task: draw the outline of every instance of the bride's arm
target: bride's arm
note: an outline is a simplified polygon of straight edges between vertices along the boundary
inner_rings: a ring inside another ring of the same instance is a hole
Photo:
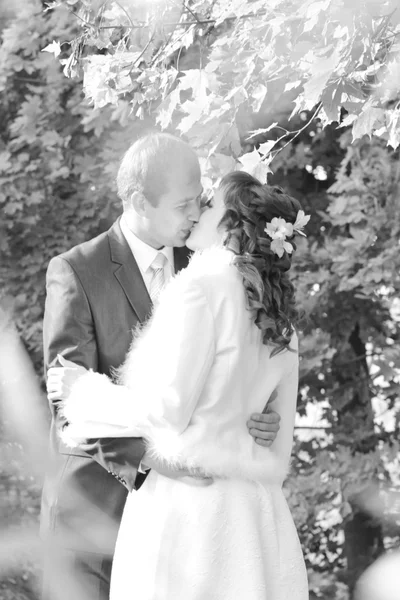
[[[206,298],[199,285],[188,281],[175,281],[162,296],[160,303],[152,319],[130,352],[122,370],[123,385],[117,385],[104,375],[89,373],[80,378],[73,386],[70,397],[64,403],[64,415],[70,423],[68,435],[74,439],[89,437],[118,437],[136,436],[151,437],[153,429],[170,429],[180,433],[187,427],[213,361],[215,350],[213,317]]]
[[[280,427],[275,439],[270,446],[266,454],[266,461],[270,455],[278,461],[282,468],[282,472],[287,472],[289,467],[291,454],[293,445],[294,431],[297,403],[297,398],[299,375],[298,376],[299,368],[297,356],[295,362],[290,372],[286,375],[278,386],[274,397],[269,403],[270,407],[280,415]],[[298,353],[298,347],[297,336],[295,336],[292,345],[293,349]]]

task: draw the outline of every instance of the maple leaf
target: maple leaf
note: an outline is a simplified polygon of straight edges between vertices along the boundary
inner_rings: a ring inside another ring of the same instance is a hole
[[[51,42],[53,43],[47,45],[46,47],[42,49],[42,52],[46,52],[53,53],[55,57],[58,57],[60,55],[61,51],[61,46],[59,42],[55,41]]]
[[[319,1],[307,2],[302,5],[299,11],[299,14],[304,17],[305,21],[304,28],[304,32],[310,32],[314,28],[318,21],[322,12],[324,13],[329,6],[331,0],[321,0]]]
[[[263,184],[267,182],[267,177],[269,173],[273,173],[269,166],[268,162],[264,160],[264,161],[258,163],[255,167],[252,174],[255,177]]]
[[[383,120],[385,116],[385,111],[384,109],[372,106],[367,106],[361,113],[354,122],[352,132],[353,137],[353,141],[365,135],[371,136],[374,128],[378,128]]]
[[[302,108],[308,110],[310,110],[317,104],[326,85],[330,79],[340,60],[340,54],[336,51],[334,51],[327,57],[320,58],[313,63],[311,69],[311,78],[304,84],[304,102]]]
[[[185,133],[190,130],[193,125],[200,121],[202,116],[204,112],[208,111],[212,97],[205,95],[202,96],[197,98],[193,101],[187,101],[180,107],[183,112],[187,113],[187,116],[183,118],[180,122],[178,126],[179,130],[183,133]]]
[[[242,171],[243,170],[249,173],[249,174],[253,174],[253,172],[256,167],[261,161],[261,157],[259,153],[255,148],[253,151],[249,153],[243,155],[238,158],[243,167]]]
[[[171,122],[173,114],[180,100],[180,89],[176,88],[161,102],[158,108],[156,120],[160,125],[162,129],[167,128]]]
[[[323,105],[323,109],[325,113],[327,123],[335,122],[339,122],[340,120],[341,104],[342,90],[340,85],[338,86],[334,83],[325,88],[322,93],[321,98]]]
[[[259,152],[264,156],[268,155],[271,151],[271,149],[275,146],[276,142],[276,140],[268,140],[267,142],[261,143],[258,147],[258,152]]]
[[[218,87],[219,87],[218,80],[215,74],[201,69],[191,69],[184,71],[183,77],[179,81],[179,86],[181,90],[193,89],[193,97],[201,97],[206,94],[206,90],[217,91]]]
[[[269,166],[269,161],[263,161],[261,156],[255,148],[251,153],[247,153],[243,155],[238,159],[241,164],[243,168],[241,169],[252,175],[258,179],[263,183],[265,183],[267,178],[268,173],[272,172]]]
[[[264,84],[259,83],[252,92],[251,94],[251,98],[253,99],[252,107],[255,112],[259,112],[265,99],[267,93],[267,89]]]
[[[400,144],[400,110],[397,109],[390,112],[387,119],[388,121],[388,126],[389,136],[387,144],[391,146],[395,150]]]
[[[389,61],[388,63],[382,71],[379,80],[379,86],[375,93],[377,98],[379,98],[381,102],[386,102],[392,100],[397,99],[398,95],[399,82],[400,78],[400,56],[398,52],[394,59]],[[379,63],[379,67],[383,66]]]

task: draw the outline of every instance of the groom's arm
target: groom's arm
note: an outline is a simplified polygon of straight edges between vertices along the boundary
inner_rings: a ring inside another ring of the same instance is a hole
[[[58,366],[56,354],[61,354],[66,358],[88,369],[98,370],[98,352],[92,316],[89,303],[79,278],[67,260],[61,257],[55,257],[49,264],[46,283],[47,293],[44,320],[44,351],[45,373],[50,366]],[[137,472],[145,450],[144,441],[140,438],[97,439],[88,441],[80,447],[85,452],[122,483],[130,491],[138,489],[147,475]],[[50,407],[57,430],[61,431],[65,424],[65,420],[61,418],[58,412],[57,401],[50,401]]]
[[[271,446],[277,436],[280,429],[281,416],[270,407],[266,406],[262,413],[254,413],[247,422],[247,426],[250,434],[254,439],[256,443],[262,446],[269,447]]]

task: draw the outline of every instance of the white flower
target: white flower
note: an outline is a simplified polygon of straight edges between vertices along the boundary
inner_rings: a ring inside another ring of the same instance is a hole
[[[288,237],[291,237],[293,234],[293,226],[291,223],[287,223],[283,218],[274,217],[271,222],[266,224],[265,232],[274,240],[284,240]]]
[[[296,220],[294,224],[286,222],[285,219],[278,217],[274,217],[271,222],[266,224],[265,233],[272,239],[271,246],[271,250],[281,258],[285,251],[289,254],[293,253],[293,248],[292,244],[286,241],[287,237],[291,237],[296,233],[305,236],[305,233],[301,230],[308,222],[311,216],[305,215],[304,211],[300,210],[297,215]]]
[[[280,259],[282,257],[285,251],[289,254],[293,253],[293,248],[292,244],[289,243],[282,239],[276,238],[271,242],[271,247],[272,251],[276,253]]]
[[[304,211],[299,209],[295,223],[293,225],[293,230],[303,236],[305,236],[305,234],[302,230],[307,223],[308,223],[310,219],[310,215],[305,215]]]

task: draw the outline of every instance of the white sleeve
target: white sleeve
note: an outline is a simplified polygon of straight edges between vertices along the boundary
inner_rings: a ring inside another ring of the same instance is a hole
[[[299,371],[298,360],[296,360],[292,370],[283,379],[279,384],[276,390],[275,398],[269,402],[269,406],[281,416],[280,428],[275,439],[267,451],[278,460],[284,471],[288,470],[293,445],[294,429],[296,415],[298,386],[299,380]],[[295,345],[294,349],[298,352],[297,336],[294,341]]]
[[[207,299],[198,284],[191,282],[172,284],[163,296],[153,317],[132,348],[122,369],[124,385],[117,385],[104,375],[89,372],[77,381],[68,400],[64,402],[63,412],[70,424],[65,434],[72,444],[83,438],[96,437],[146,437],[155,428],[170,428],[179,434],[187,427],[205,383],[215,355],[214,325],[213,318]]]

